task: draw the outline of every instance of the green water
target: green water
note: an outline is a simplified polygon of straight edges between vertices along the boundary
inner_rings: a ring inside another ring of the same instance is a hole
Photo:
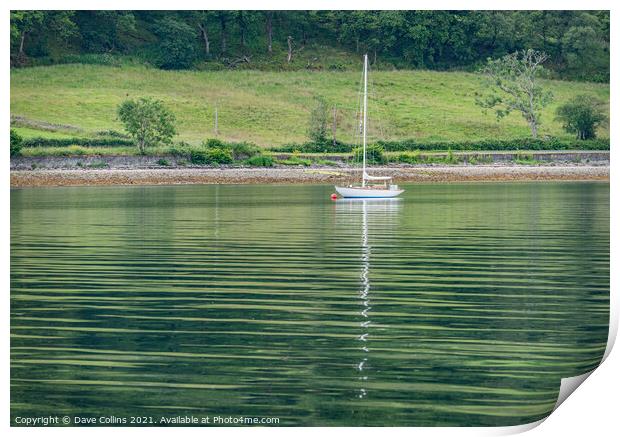
[[[408,185],[402,199],[394,201],[330,201],[331,186],[194,186],[25,189],[11,191],[11,418],[51,415],[88,416],[148,416],[155,420],[180,415],[211,416],[278,417],[281,425],[390,425],[427,426],[514,425],[546,417],[556,401],[561,377],[583,373],[598,365],[606,345],[609,307],[609,185],[605,183],[548,183]]]

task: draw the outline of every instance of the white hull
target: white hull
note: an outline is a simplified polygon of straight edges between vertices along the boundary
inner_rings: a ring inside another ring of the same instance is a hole
[[[390,198],[395,197],[402,193],[405,190],[395,189],[376,189],[372,188],[350,187],[340,187],[336,186],[335,189],[342,197],[347,198]]]

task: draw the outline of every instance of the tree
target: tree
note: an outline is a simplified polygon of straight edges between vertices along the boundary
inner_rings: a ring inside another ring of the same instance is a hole
[[[227,27],[231,12],[227,11],[218,11],[217,14],[220,26],[220,36],[221,52],[221,56],[225,55],[227,51]]]
[[[137,100],[126,100],[120,104],[117,110],[118,116],[120,120],[124,125],[125,129],[135,141],[141,154],[145,153],[147,147],[152,147],[161,143],[165,144],[169,144],[176,133],[175,123],[176,121],[174,114],[165,107],[162,101],[149,98],[141,98]]]
[[[578,139],[582,140],[593,139],[596,137],[596,128],[607,121],[607,117],[604,104],[600,100],[588,95],[578,95],[556,109],[556,120],[561,121],[565,130],[570,133],[575,133]]]
[[[315,99],[315,105],[310,114],[308,132],[309,139],[316,143],[324,143],[327,141],[327,137],[329,126],[329,112],[327,103],[323,97],[317,96]]]
[[[477,104],[486,109],[495,109],[498,120],[509,114],[513,110],[519,111],[530,127],[533,139],[537,137],[540,120],[541,110],[551,102],[553,98],[552,93],[541,86],[537,79],[546,72],[542,64],[547,60],[547,54],[530,49],[510,54],[495,60],[489,59],[485,67],[480,71],[485,77],[486,85],[488,89],[486,96],[476,100]]]
[[[122,50],[126,48],[122,36],[136,31],[136,21],[133,12],[125,11],[97,10],[82,10],[76,12],[74,20],[78,28],[81,41],[81,46],[82,50],[89,53],[94,52],[108,52],[118,50]]]
[[[11,129],[10,130],[10,156],[12,157],[19,156],[21,152],[23,139],[15,130]]]
[[[579,18],[576,23],[565,32],[561,40],[566,65],[565,70],[573,77],[600,82],[603,81],[609,81],[609,45],[602,36],[604,33],[599,30],[600,24],[595,16],[584,12]]]
[[[158,67],[164,69],[183,69],[190,68],[194,63],[197,57],[195,32],[189,25],[169,17],[156,22],[155,32],[161,40],[157,43],[155,63]]]
[[[26,40],[32,36],[37,36],[44,39],[55,39],[64,41],[75,34],[77,30],[77,26],[72,20],[74,13],[73,11],[11,11],[10,18],[11,44],[18,47],[17,59],[19,63],[22,63],[26,57]]]
[[[212,11],[180,11],[179,13],[189,25],[195,28],[198,30],[203,42],[205,57],[209,59],[211,52],[211,44],[209,26],[216,17],[216,13]]]
[[[12,40],[18,39],[18,58],[24,58],[25,54],[24,50],[26,37],[33,32],[40,28],[44,18],[44,11],[11,11],[10,17],[11,19],[11,34]]]

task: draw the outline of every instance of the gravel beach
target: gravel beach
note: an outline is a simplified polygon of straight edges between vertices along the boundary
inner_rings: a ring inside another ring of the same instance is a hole
[[[89,169],[70,170],[60,169],[15,170],[11,171],[11,187],[70,186],[111,185],[162,185],[185,184],[256,184],[279,183],[344,183],[359,178],[360,169],[324,168],[296,168],[196,168],[174,169]],[[370,174],[392,175],[397,182],[511,181],[552,180],[609,180],[609,166],[593,165],[531,166],[478,166],[383,167],[369,169]]]

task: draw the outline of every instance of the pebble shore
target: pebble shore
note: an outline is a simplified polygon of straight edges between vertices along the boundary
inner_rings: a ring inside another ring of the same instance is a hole
[[[59,169],[13,170],[10,175],[11,187],[76,186],[107,185],[163,185],[186,184],[266,184],[279,183],[283,184],[312,183],[323,184],[346,183],[360,178],[360,169],[326,168],[296,168],[220,168],[148,169],[80,169],[73,170]],[[489,166],[478,165],[470,166],[388,167],[370,169],[368,173],[394,176],[395,183],[410,182],[506,181],[565,180],[609,180],[609,166],[593,165],[529,166]]]

